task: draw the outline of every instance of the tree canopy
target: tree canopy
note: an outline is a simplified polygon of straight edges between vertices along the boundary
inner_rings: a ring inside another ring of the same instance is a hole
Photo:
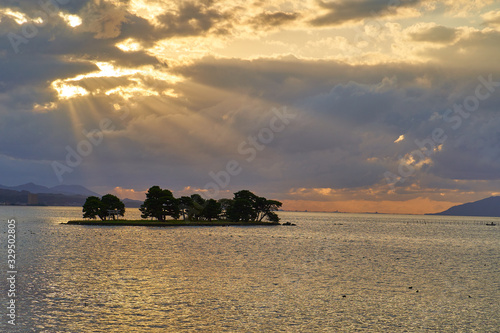
[[[167,218],[178,219],[181,215],[184,220],[197,221],[225,220],[235,222],[261,222],[266,220],[277,223],[281,219],[275,212],[282,206],[281,202],[260,197],[247,190],[242,190],[235,193],[233,199],[206,199],[197,193],[190,196],[183,196],[177,199],[170,190],[161,188],[153,185],[146,194],[146,199],[139,209],[143,218],[152,218],[164,222]],[[103,220],[109,217],[114,219],[116,215],[124,216],[125,207],[122,201],[114,195],[108,194],[100,198],[93,196],[88,197],[83,206],[83,217],[94,219],[98,216]]]
[[[142,218],[148,218],[150,217],[158,219],[160,221],[165,221],[166,217],[169,216],[175,219],[179,218],[180,212],[179,201],[175,199],[171,191],[164,189],[162,189],[158,186],[152,186],[146,194],[146,199],[140,208]]]
[[[209,221],[213,219],[218,219],[221,214],[221,204],[219,203],[214,199],[210,199],[208,200],[207,200],[202,212],[201,216]]]
[[[263,221],[263,219],[267,217],[271,222],[278,222],[279,218],[276,213],[272,212],[277,210],[282,206],[281,202],[274,200],[269,200],[263,197],[260,197],[247,190],[243,190],[235,193],[232,201],[229,205],[226,212],[228,219],[232,221]]]
[[[86,200],[83,206],[83,218],[85,218],[96,219],[96,218],[99,214],[100,209],[102,204],[101,199],[95,196],[91,196],[86,199]]]
[[[123,202],[117,197],[111,194],[105,194],[101,199],[102,204],[99,216],[105,219],[108,217],[116,218],[116,215],[120,216],[124,216],[125,210],[125,206]]]
[[[200,194],[193,194],[190,196],[183,196],[178,199],[175,199],[171,191],[162,189],[158,186],[153,186],[148,190],[144,204],[140,208],[143,218],[153,217],[163,222],[168,215],[175,219],[182,216],[184,220],[196,221],[205,220],[210,221],[214,219],[245,222],[256,221],[260,222],[266,219],[272,222],[279,222],[279,216],[273,212],[277,210],[282,206],[281,202],[260,197],[247,190],[244,190],[234,193],[234,199],[219,199],[221,200],[210,199],[206,200]]]
[[[94,219],[98,216],[101,220],[105,220],[109,217],[114,219],[118,216],[124,216],[125,212],[125,206],[123,202],[117,197],[111,194],[107,194],[100,198],[95,196],[91,196],[87,198],[83,206],[83,217],[86,218]]]

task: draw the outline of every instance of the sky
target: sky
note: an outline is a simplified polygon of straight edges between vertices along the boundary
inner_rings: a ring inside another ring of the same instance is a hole
[[[0,5],[0,184],[10,186],[31,182],[47,186],[77,183],[102,194],[112,193],[124,198],[143,199],[146,190],[155,184],[173,191],[176,196],[199,193],[206,197],[229,198],[237,191],[245,188],[261,196],[282,201],[287,210],[399,213],[420,214],[438,212],[457,204],[500,194],[500,1],[487,0],[336,0],[268,1],[210,0],[179,1],[113,0],[3,0]]]

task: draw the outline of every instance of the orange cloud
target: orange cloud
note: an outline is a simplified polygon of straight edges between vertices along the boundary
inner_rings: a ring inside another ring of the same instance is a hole
[[[129,198],[127,199],[141,200],[145,200],[145,197],[146,191],[137,191],[133,189],[127,189],[119,187],[115,187],[111,193],[115,195],[122,199]]]

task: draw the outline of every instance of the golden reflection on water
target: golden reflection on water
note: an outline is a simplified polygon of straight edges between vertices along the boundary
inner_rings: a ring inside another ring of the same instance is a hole
[[[65,226],[56,223],[49,210],[47,218],[28,218],[21,231],[23,248],[20,304],[20,328],[43,332],[158,332],[201,331],[206,332],[303,331],[366,331],[370,332],[437,331],[443,332],[470,331],[492,332],[499,327],[499,229],[477,224],[469,219],[465,223],[428,217],[281,213],[285,219],[297,223],[298,227],[273,227],[161,228]]]

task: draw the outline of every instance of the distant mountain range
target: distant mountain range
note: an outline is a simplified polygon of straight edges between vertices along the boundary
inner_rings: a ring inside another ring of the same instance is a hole
[[[127,198],[122,200],[126,207],[131,208],[138,208],[145,202],[143,201],[137,200]]]
[[[93,196],[101,197],[101,195],[82,186],[78,185],[60,185],[52,187],[46,187],[32,183],[28,183],[17,186],[8,186],[0,185],[0,205],[28,205],[51,206],[82,206],[88,196]],[[127,199],[123,200],[127,207],[140,207],[142,201]]]
[[[78,185],[60,185],[53,187],[47,187],[39,185],[32,183],[28,183],[22,185],[10,187],[2,185],[0,185],[0,189],[3,189],[17,191],[26,191],[35,194],[56,194],[71,195],[94,196],[101,196],[101,195],[86,188],[82,186]]]
[[[429,215],[443,215],[466,216],[471,216],[494,217],[500,217],[500,196],[494,196],[488,198],[477,201],[454,206],[443,212]]]

